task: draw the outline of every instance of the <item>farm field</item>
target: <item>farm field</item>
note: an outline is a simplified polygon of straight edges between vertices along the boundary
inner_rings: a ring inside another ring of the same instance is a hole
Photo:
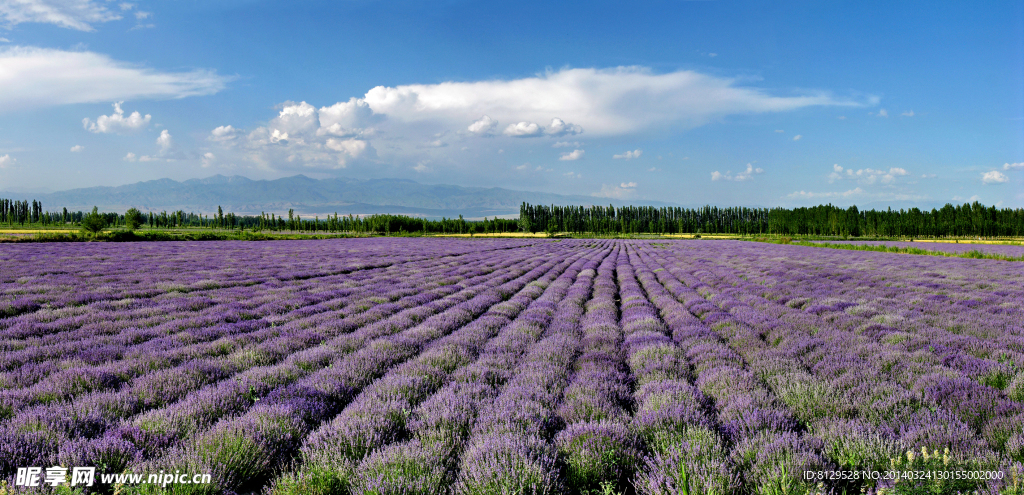
[[[176,493],[448,493],[459,494],[566,493],[718,494],[857,493],[893,488],[891,480],[836,479],[841,471],[960,473],[899,482],[891,493],[951,493],[974,490],[1021,494],[1024,451],[1024,263],[841,250],[722,240],[657,240],[363,238],[260,242],[41,243],[0,246],[0,475],[10,483],[21,466],[93,466],[105,473],[210,472],[213,484],[168,486]],[[117,493],[158,492],[153,486],[125,486]]]

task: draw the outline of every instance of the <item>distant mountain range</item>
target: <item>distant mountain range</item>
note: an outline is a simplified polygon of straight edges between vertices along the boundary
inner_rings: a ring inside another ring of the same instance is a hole
[[[570,205],[609,205],[641,204],[656,206],[676,206],[669,203],[646,201],[626,202],[604,198],[509,190],[501,188],[464,187],[449,185],[428,185],[402,179],[314,179],[301,175],[273,180],[253,180],[240,176],[218,175],[203,179],[192,179],[180,182],[168,178],[114,187],[91,187],[48,193],[0,192],[0,196],[15,199],[35,199],[41,201],[45,210],[50,211],[66,208],[71,211],[88,211],[97,205],[101,211],[122,212],[132,207],[145,211],[181,210],[199,213],[215,212],[220,205],[224,211],[238,214],[281,213],[293,209],[300,215],[355,214],[389,213],[422,216],[430,218],[464,216],[468,218],[502,215],[518,215],[520,203]]]

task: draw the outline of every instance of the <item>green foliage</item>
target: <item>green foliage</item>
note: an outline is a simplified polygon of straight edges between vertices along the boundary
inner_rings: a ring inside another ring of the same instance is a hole
[[[84,232],[93,233],[93,234],[101,232],[107,226],[107,222],[104,216],[99,213],[98,207],[94,207],[91,213],[83,217],[81,224],[81,227]]]
[[[137,209],[133,207],[127,210],[125,214],[125,225],[129,231],[133,231],[139,228],[144,222],[144,218],[141,212]]]

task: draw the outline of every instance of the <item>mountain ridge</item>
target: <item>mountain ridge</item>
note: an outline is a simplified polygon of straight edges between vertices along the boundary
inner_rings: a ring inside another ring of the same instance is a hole
[[[145,211],[179,210],[207,213],[215,212],[220,205],[224,211],[245,215],[287,212],[290,208],[303,215],[394,213],[428,217],[456,216],[460,214],[469,217],[518,215],[520,203],[571,205],[616,205],[639,204],[655,206],[678,206],[671,203],[652,201],[625,201],[599,197],[512,190],[498,187],[472,187],[443,184],[422,184],[409,179],[375,179],[363,180],[347,178],[315,179],[302,175],[269,180],[256,180],[237,175],[228,176],[219,175],[177,181],[167,178],[150,180],[119,186],[98,186],[45,193],[0,192],[3,196],[15,199],[35,199],[42,202],[45,210],[65,208],[72,211],[88,211],[95,205],[103,211],[122,212],[132,207]]]

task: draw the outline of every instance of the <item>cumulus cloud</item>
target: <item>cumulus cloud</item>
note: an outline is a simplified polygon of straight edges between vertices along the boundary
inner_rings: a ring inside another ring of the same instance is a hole
[[[80,145],[76,145],[72,147],[71,146],[70,151],[76,153],[81,152],[84,150],[84,146]]]
[[[144,98],[182,98],[190,96],[214,94],[222,90],[230,79],[217,75],[214,71],[200,70],[188,72],[163,72],[113,60],[106,55],[85,51],[66,51],[44,48],[16,46],[0,50],[0,89],[0,112],[67,104],[146,99]]]
[[[11,166],[17,160],[8,154],[4,155],[0,156],[0,169],[5,169]]]
[[[617,154],[613,155],[613,159],[620,159],[629,160],[633,159],[638,158],[643,154],[642,150],[638,149],[631,151],[627,151],[621,154]]]
[[[353,158],[357,158],[365,152],[368,146],[366,141],[351,139],[341,140],[332,138],[327,140],[326,145],[327,148],[347,155]]]
[[[636,182],[631,182],[625,183],[625,182],[620,184],[620,187],[624,189],[634,188],[638,187]]]
[[[211,152],[207,152],[202,155],[201,160],[201,166],[204,168],[208,168],[212,166],[216,161],[216,156]]]
[[[122,160],[130,162],[135,162],[137,159],[136,153],[128,152],[124,158]]]
[[[474,134],[483,135],[488,135],[493,133],[499,123],[485,114],[483,117],[469,125],[467,129]]]
[[[88,117],[82,120],[83,127],[90,132],[97,133],[117,133],[133,131],[141,129],[147,126],[151,120],[151,115],[147,114],[143,117],[137,110],[126,117],[124,112],[121,106],[124,102],[117,102],[113,104],[114,109],[114,113],[108,116],[104,115],[99,116],[95,121],[91,121]]]
[[[425,163],[421,162],[416,164],[418,165],[413,167],[413,170],[419,173],[422,173],[427,172],[431,170]]]
[[[798,140],[802,139],[802,135],[797,135],[793,137],[794,142],[795,141],[800,141]]]
[[[879,111],[877,114],[878,117],[888,117],[888,113],[886,109],[883,108],[879,110]]]
[[[578,125],[567,123],[558,118],[553,118],[549,126],[544,129],[544,133],[548,135],[558,137],[568,135],[574,135],[582,133],[583,131],[582,127]]]
[[[982,184],[997,184],[1004,183],[1009,181],[1009,177],[1005,174],[999,171],[993,171],[982,173]]]
[[[901,116],[908,117],[913,117],[915,114],[913,110],[911,110],[901,113]]]
[[[161,133],[156,140],[156,144],[159,146],[161,153],[165,153],[169,151],[173,146],[173,142],[172,137],[168,130],[164,129]]]
[[[571,179],[578,179],[582,178],[582,175],[578,173],[570,171],[571,172],[564,173],[563,175]]]
[[[216,142],[225,142],[234,140],[238,138],[238,131],[231,124],[226,126],[220,126],[211,131],[210,136],[206,139]]]
[[[22,23],[47,23],[66,28],[82,31],[95,31],[91,24],[100,23],[121,19],[120,15],[109,10],[104,3],[92,0],[8,0],[0,3],[0,15],[10,27]]]
[[[834,97],[823,92],[794,96],[774,96],[762,89],[740,86],[737,79],[717,77],[692,71],[679,71],[666,74],[656,74],[643,67],[619,67],[611,69],[565,69],[523,79],[405,85],[394,87],[378,86],[367,92],[364,99],[374,112],[404,122],[431,121],[447,123],[449,128],[461,127],[485,115],[497,121],[520,123],[510,125],[514,136],[539,135],[542,131],[538,122],[552,122],[550,133],[575,133],[583,130],[596,135],[621,135],[672,124],[688,127],[695,127],[729,114],[779,112],[814,106],[861,106],[859,102]]]
[[[748,163],[747,167],[744,171],[734,174],[730,171],[728,171],[724,174],[718,171],[711,172],[711,181],[735,181],[739,182],[743,181],[752,180],[754,175],[760,174],[765,171],[761,168],[757,168],[753,167],[752,163]]]
[[[503,132],[505,135],[513,137],[538,137],[543,135],[543,129],[538,124],[526,121],[513,124],[509,124]]]
[[[577,149],[569,153],[563,153],[559,158],[560,161],[574,161],[580,159],[584,155],[585,151],[581,149]]]
[[[895,182],[897,177],[908,176],[909,172],[903,168],[899,167],[892,167],[887,170],[883,170],[868,168],[855,170],[851,169],[847,169],[837,164],[833,164],[833,172],[829,175],[830,183],[839,180],[855,180],[862,184],[870,185],[879,182],[883,184],[891,184]]]
[[[372,135],[374,131],[374,125],[382,120],[381,116],[375,115],[373,111],[363,99],[358,99],[354,97],[345,102],[340,102],[328,107],[321,107],[318,112],[319,124],[318,135],[330,134],[341,137],[362,136]]]
[[[1024,162],[1018,162],[1016,163],[1005,163],[1003,167],[1003,170],[1009,170],[1024,169]]]

